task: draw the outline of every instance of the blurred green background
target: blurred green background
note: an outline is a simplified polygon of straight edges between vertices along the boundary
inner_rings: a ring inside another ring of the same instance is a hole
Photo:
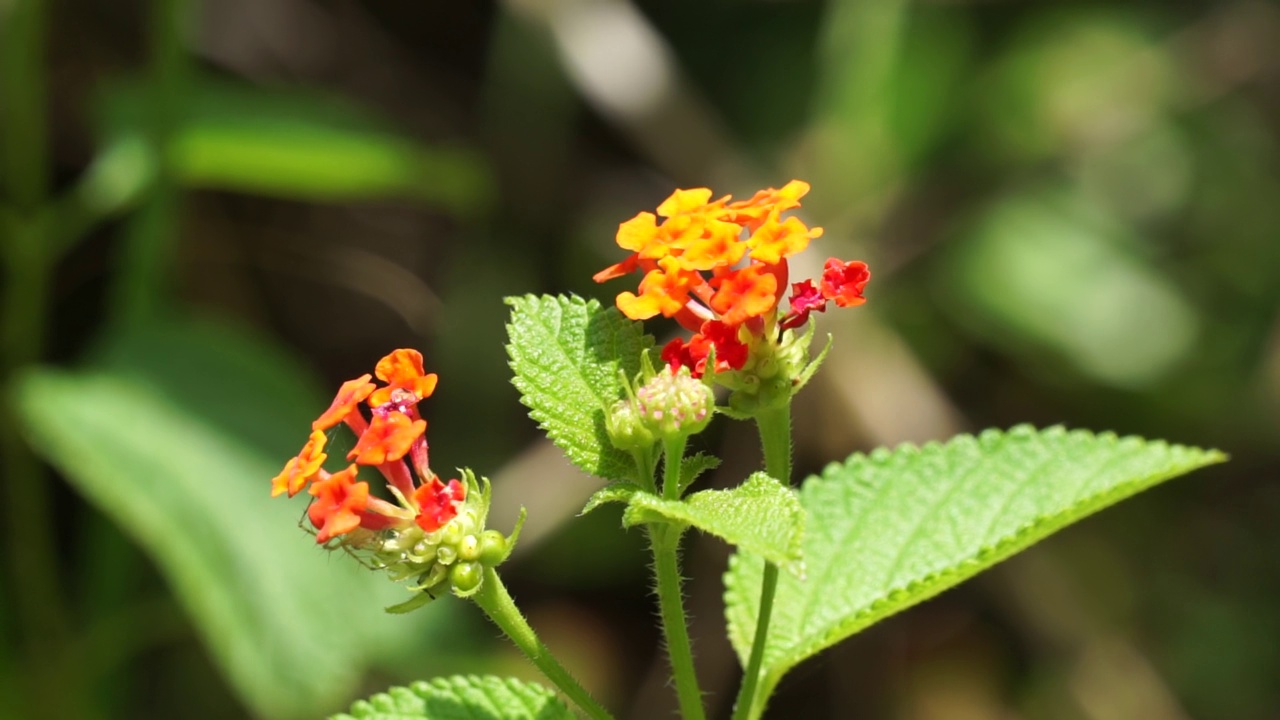
[[[627,284],[593,287],[590,274],[617,259],[615,225],[683,186],[741,195],[797,177],[814,184],[802,216],[828,230],[797,275],[831,255],[868,260],[874,273],[865,308],[819,318],[837,345],[814,387],[797,398],[798,466],[805,473],[856,450],[1023,422],[1112,430],[1224,448],[1234,461],[1159,489],[1097,517],[804,665],[783,682],[771,717],[1106,720],[1280,718],[1280,102],[1280,6],[1264,1],[1063,3],[993,0],[729,1],[519,0],[435,4],[402,0],[0,0],[0,225],[4,274],[0,318],[3,581],[0,603],[0,718],[314,718],[391,684],[452,672],[532,673],[469,605],[449,599],[405,618],[380,613],[404,592],[341,555],[320,551],[298,527],[303,502],[268,501],[268,480],[297,449],[332,390],[396,346],[419,347],[442,384],[425,408],[437,467],[469,466],[496,479],[495,525],[506,530],[523,504],[531,524],[504,576],[546,640],[622,718],[670,717],[675,704],[656,640],[640,533],[620,531],[616,509],[569,522],[594,487],[538,435],[506,380],[502,295],[571,291],[608,300]],[[714,716],[727,717],[739,670],[723,633],[721,582],[727,549],[698,536],[686,552],[695,650]],[[710,484],[735,483],[760,462],[752,428],[724,420],[703,441],[728,460]]]

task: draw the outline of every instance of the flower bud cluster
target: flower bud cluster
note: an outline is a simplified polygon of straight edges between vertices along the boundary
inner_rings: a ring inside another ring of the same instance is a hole
[[[644,451],[661,441],[690,436],[702,431],[710,421],[715,409],[714,395],[707,383],[693,377],[689,369],[682,367],[676,370],[668,365],[656,372],[646,362],[646,369],[636,381],[644,380],[634,391],[631,384],[627,383],[627,397],[620,400],[611,407],[606,417],[606,430],[614,446],[625,451]]]
[[[790,401],[791,396],[800,388],[810,362],[809,349],[814,333],[813,325],[809,324],[805,333],[798,334],[793,330],[782,330],[776,342],[758,342],[752,344],[746,361],[741,369],[716,375],[715,381],[731,390],[728,402],[730,410],[740,415],[749,416]]]
[[[480,590],[485,568],[497,566],[509,556],[519,531],[518,526],[510,538],[495,530],[488,530],[484,528],[489,502],[489,484],[487,480],[478,481],[472,471],[464,470],[463,474],[468,490],[465,503],[454,517],[434,531],[428,532],[416,524],[393,531],[387,531],[364,546],[372,552],[372,562],[388,571],[394,581],[410,581],[409,589],[422,592],[431,600],[448,590],[460,597],[468,597]]]
[[[668,365],[635,392],[635,410],[641,421],[654,435],[665,439],[696,434],[706,427],[714,411],[714,396],[710,388],[701,381],[692,377],[689,367],[681,367],[675,373]]]

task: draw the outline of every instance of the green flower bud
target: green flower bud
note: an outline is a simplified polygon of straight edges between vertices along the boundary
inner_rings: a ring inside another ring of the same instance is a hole
[[[692,377],[688,368],[682,367],[674,375],[669,367],[665,367],[660,373],[636,390],[636,408],[640,417],[649,430],[656,436],[666,438],[693,435],[705,428],[710,421],[714,410],[714,396],[710,388],[699,380]]]
[[[486,530],[480,538],[479,561],[486,566],[494,566],[505,560],[509,552],[510,546],[506,537],[496,530]]]
[[[657,441],[639,414],[632,401],[628,398],[617,402],[606,415],[605,421],[607,433],[612,444],[617,448],[624,451],[644,450],[652,446]]]
[[[436,550],[436,555],[437,562],[444,565],[452,564],[458,558],[458,551],[453,545],[443,545]]]
[[[457,546],[458,557],[462,560],[472,562],[478,560],[480,553],[480,540],[474,535],[465,535]]]
[[[466,597],[474,593],[478,590],[483,578],[483,568],[479,563],[464,562],[451,567],[449,574],[454,593],[461,597]]]

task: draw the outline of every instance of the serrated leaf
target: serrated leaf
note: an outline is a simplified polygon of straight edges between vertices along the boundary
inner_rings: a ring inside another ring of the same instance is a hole
[[[507,349],[515,376],[513,380],[532,416],[574,464],[591,474],[613,480],[637,480],[634,458],[611,445],[605,427],[605,410],[624,395],[623,377],[632,377],[640,370],[641,356],[652,344],[652,338],[644,334],[639,323],[626,319],[616,308],[603,308],[598,301],[576,297],[528,296],[506,298],[512,310]]]
[[[666,521],[685,524],[718,537],[778,564],[782,568],[798,575],[804,572],[802,545],[805,523],[805,514],[795,493],[778,481],[761,472],[756,472],[738,487],[726,490],[708,490],[695,493],[682,500],[667,500],[649,493],[636,493],[623,516],[624,525],[628,527],[641,523]]]
[[[851,456],[844,464],[833,464],[804,483],[800,500],[809,514],[804,549],[808,572],[806,579],[780,575],[762,671],[761,692],[766,694],[794,665],[872,624],[955,585],[1075,521],[1164,480],[1225,459],[1221,452],[1115,435],[1020,426],[1007,432],[987,431],[977,438],[962,435],[943,445],[907,446]],[[726,576],[726,603],[730,637],[745,665],[755,627],[763,563],[759,556],[737,553]]]
[[[612,502],[628,503],[635,493],[644,491],[642,487],[636,484],[627,482],[615,482],[594,492],[578,515],[585,515],[601,505]]]
[[[398,687],[354,703],[349,713],[332,716],[331,720],[574,720],[575,716],[551,690],[536,684],[491,676],[455,676],[414,683],[408,687]]]
[[[681,474],[679,487],[681,494],[703,473],[717,468],[721,463],[720,458],[702,453],[697,453],[683,459],[681,465]]]

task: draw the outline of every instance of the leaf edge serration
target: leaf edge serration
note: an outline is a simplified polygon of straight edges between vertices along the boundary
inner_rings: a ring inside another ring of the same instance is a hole
[[[573,717],[564,701],[553,691],[537,683],[491,675],[457,674],[412,682],[406,686],[393,686],[382,692],[354,701],[347,711],[331,715],[328,720],[381,720],[385,718],[409,717],[431,720],[427,713],[431,701],[454,701],[462,705],[475,704],[475,693],[480,693],[488,703],[487,709],[497,713],[497,717],[510,717],[494,703],[496,693],[504,693],[521,704],[520,710],[529,718],[542,718],[548,703],[558,707],[560,714],[552,717]]]
[[[922,444],[902,443],[892,448],[881,447],[867,453],[855,452],[842,462],[834,461],[825,466],[821,473],[809,476],[802,485],[802,498],[811,483],[839,482],[837,475],[848,472],[860,462],[882,466],[904,454],[918,455],[942,453],[961,443],[989,444],[1022,434],[1033,434],[1040,438],[1067,436],[1084,437],[1114,445],[1137,443],[1147,447],[1166,447],[1173,456],[1162,471],[1117,484],[1104,491],[1086,497],[1059,511],[1042,515],[992,544],[986,546],[947,569],[891,589],[881,598],[823,634],[806,637],[798,647],[775,658],[766,657],[765,671],[770,686],[799,663],[883,620],[952,588],[1072,524],[1167,480],[1230,459],[1225,452],[1132,435],[1120,436],[1110,431],[1098,433],[1083,429],[1069,430],[1060,424],[1040,430],[1029,424],[1020,424],[1006,430],[988,429],[976,434],[960,434],[944,442],[932,441]],[[724,575],[726,608],[741,607],[752,602],[747,589],[738,587],[734,570],[744,559],[735,551]],[[741,660],[750,644],[752,628],[743,635],[735,623],[728,622],[730,639]]]
[[[509,341],[504,345],[508,358],[508,367],[513,371],[512,384],[520,394],[520,401],[529,411],[528,415],[563,453],[572,464],[590,475],[608,480],[636,480],[636,472],[631,458],[611,445],[604,434],[603,421],[607,406],[599,406],[599,420],[594,423],[593,431],[600,451],[596,452],[579,447],[555,426],[555,422],[538,403],[538,399],[517,366],[524,358],[513,339],[518,330],[514,318],[517,311],[534,317],[554,309],[563,321],[566,306],[581,313],[585,321],[584,336],[588,333],[593,317],[601,316],[611,311],[627,322],[635,322],[626,319],[613,308],[606,308],[597,299],[571,294],[554,295],[526,293],[522,295],[504,297],[504,303],[513,310],[511,318],[505,325]],[[617,357],[618,364],[625,369],[632,364],[638,369],[640,355],[653,345],[653,339],[637,326],[638,347],[635,358]],[[617,395],[621,398],[624,390],[619,384]]]

